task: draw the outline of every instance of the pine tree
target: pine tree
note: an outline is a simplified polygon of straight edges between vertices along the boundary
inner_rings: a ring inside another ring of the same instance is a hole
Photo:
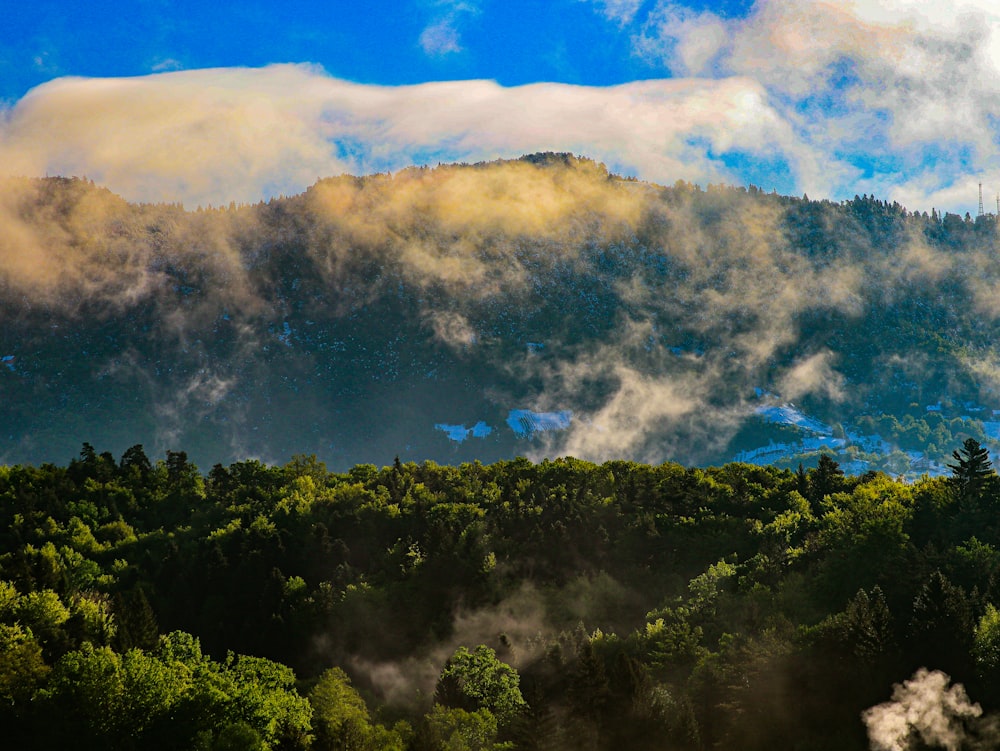
[[[825,496],[839,492],[844,489],[844,472],[839,468],[839,463],[827,454],[822,454],[819,459],[818,466],[808,473],[809,481],[809,495],[807,496],[812,503],[815,511]]]
[[[967,438],[962,448],[953,452],[953,457],[957,463],[947,465],[952,471],[952,481],[957,490],[959,499],[964,500],[979,497],[990,478],[996,476],[991,463],[988,450],[973,438]]]

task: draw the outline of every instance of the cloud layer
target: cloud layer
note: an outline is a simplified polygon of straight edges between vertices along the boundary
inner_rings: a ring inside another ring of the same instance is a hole
[[[785,154],[792,135],[766,102],[766,94],[753,80],[736,77],[718,81],[655,80],[604,88],[543,84],[506,88],[489,81],[444,82],[402,87],[367,86],[337,80],[310,66],[276,65],[261,69],[229,69],[173,72],[132,79],[60,79],[35,89],[9,112],[0,137],[0,160],[11,173],[33,175],[52,173],[87,176],[136,201],[181,201],[188,205],[254,201],[283,192],[299,192],[321,176],[400,169],[414,163],[493,159],[544,150],[579,152],[608,163],[612,168],[653,180],[719,180],[733,177],[717,155],[736,150],[767,158],[769,151]],[[787,160],[799,163],[790,151]]]
[[[800,137],[803,145],[825,169],[835,170],[834,186],[850,195],[849,183],[858,185],[857,193],[874,192],[916,209],[969,207],[975,201],[977,174],[995,188],[1000,185],[997,123],[993,115],[1000,100],[1000,13],[994,4],[972,0],[928,3],[911,0],[856,0],[842,4],[815,0],[758,0],[747,18],[727,19],[709,12],[694,13],[677,4],[661,1],[636,28],[634,40],[635,53],[680,75],[715,78],[738,75],[751,78],[768,92],[768,100]]]
[[[758,0],[744,17],[731,17],[664,0],[649,5],[628,0],[594,1],[593,12],[610,33],[630,40],[636,64],[648,71],[649,79],[605,87],[544,83],[507,87],[481,79],[390,87],[350,83],[309,65],[187,70],[126,79],[63,78],[38,86],[0,117],[0,161],[11,174],[84,174],[135,201],[180,201],[188,205],[254,201],[282,193],[298,193],[321,176],[400,169],[411,164],[487,160],[546,150],[569,151],[605,161],[611,169],[656,182],[755,183],[784,192],[839,199],[870,192],[916,209],[974,210],[979,180],[990,197],[1000,189],[1000,129],[994,115],[1000,105],[1000,10],[981,0],[927,3],[914,0],[859,0],[837,4],[815,0]],[[467,51],[459,28],[471,18],[484,25],[489,19],[475,2],[428,2],[428,23],[414,44],[432,57],[445,58]]]

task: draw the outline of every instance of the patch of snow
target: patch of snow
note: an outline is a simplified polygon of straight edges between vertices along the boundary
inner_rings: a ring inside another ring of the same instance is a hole
[[[767,465],[796,454],[817,451],[824,448],[835,449],[842,449],[847,443],[844,439],[834,438],[830,436],[814,436],[795,443],[778,443],[770,442],[768,445],[740,452],[731,461],[761,465]]]
[[[277,335],[278,340],[282,342],[285,346],[292,347],[291,340],[292,331],[288,322],[286,320],[283,324],[283,333]]]
[[[493,432],[493,428],[484,422],[479,420],[470,430],[471,436],[475,438],[486,438]]]
[[[846,435],[849,441],[864,451],[870,453],[883,453],[888,454],[893,450],[893,446],[879,435],[868,435],[847,431]]]
[[[775,443],[771,442],[768,445],[749,450],[739,452],[732,461],[736,462],[766,465],[792,454],[797,453],[791,444],[783,443]]]
[[[457,425],[442,423],[436,423],[434,428],[443,432],[447,435],[450,440],[462,443],[469,435],[469,429],[463,424]]]
[[[479,420],[472,428],[468,428],[463,424],[459,425],[453,424],[439,423],[434,425],[435,429],[445,432],[450,440],[460,443],[471,437],[476,438],[485,438],[492,433],[493,428],[484,422]]]
[[[820,435],[828,435],[832,433],[832,428],[817,420],[804,414],[791,404],[785,404],[780,406],[762,406],[755,409],[755,413],[761,416],[769,422],[796,426],[803,430]]]
[[[506,423],[517,436],[523,438],[530,438],[533,434],[550,430],[564,430],[570,426],[572,415],[571,410],[564,410],[556,412],[545,412],[541,413],[528,410],[510,410]]]
[[[868,471],[872,467],[869,462],[860,460],[851,460],[851,461],[840,463],[840,468],[847,476],[856,476],[861,475]]]
[[[846,446],[846,440],[829,436],[817,436],[804,439],[801,443],[805,451],[814,451],[823,448],[831,448],[838,449]]]

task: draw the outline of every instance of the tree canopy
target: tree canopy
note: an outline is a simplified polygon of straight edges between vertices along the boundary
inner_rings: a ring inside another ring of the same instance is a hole
[[[14,748],[419,750],[462,749],[752,749],[793,748],[804,737],[812,750],[868,748],[861,716],[919,668],[945,671],[990,713],[1000,705],[997,611],[1000,594],[1000,496],[985,454],[969,442],[956,452],[955,475],[907,483],[879,473],[851,477],[832,458],[801,472],[739,463],[704,469],[617,461],[595,464],[570,458],[445,466],[404,462],[332,472],[311,457],[297,457],[281,467],[248,460],[202,473],[179,451],[154,462],[133,449],[118,462],[89,447],[69,466],[0,466],[0,719]]]

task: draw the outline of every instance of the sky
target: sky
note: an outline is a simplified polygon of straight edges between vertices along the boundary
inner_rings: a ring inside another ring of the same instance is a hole
[[[0,172],[21,175],[73,175],[88,177],[130,200],[180,202],[189,207],[256,201],[300,192],[323,176],[395,171],[414,165],[510,158],[538,151],[567,151],[603,162],[614,172],[660,183],[734,184],[837,201],[868,193],[920,211],[976,212],[981,181],[987,210],[996,212],[1000,182],[1000,5],[986,0],[734,0],[723,2],[648,0],[398,0],[261,3],[148,0],[73,2],[7,2],[0,12]]]

